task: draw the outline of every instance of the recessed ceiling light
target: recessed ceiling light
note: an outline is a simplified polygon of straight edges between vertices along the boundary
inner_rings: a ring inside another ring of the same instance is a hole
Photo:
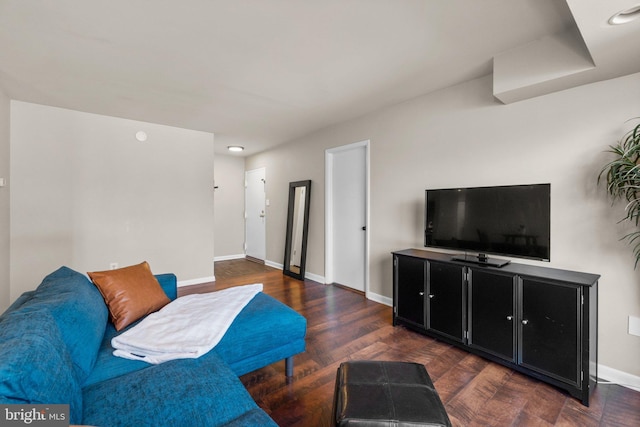
[[[244,147],[240,146],[227,146],[228,150],[232,152],[240,152],[244,150]]]
[[[639,18],[640,18],[640,4],[619,12],[612,16],[608,21],[609,24],[614,25],[618,25],[627,23]]]
[[[146,132],[142,131],[138,131],[135,135],[136,139],[140,142],[143,142],[147,140],[147,136]]]

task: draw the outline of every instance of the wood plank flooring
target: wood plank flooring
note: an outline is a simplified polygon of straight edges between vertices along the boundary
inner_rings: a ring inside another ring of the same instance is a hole
[[[243,260],[234,260],[215,263],[216,283],[180,288],[180,294],[206,292],[249,283],[264,283],[264,292],[292,307],[308,319],[307,352],[295,357],[294,377],[286,380],[283,361],[242,376],[241,380],[255,401],[282,427],[326,427],[330,425],[336,371],[340,363],[348,360],[367,359],[417,362],[425,365],[444,404],[454,426],[640,426],[640,393],[617,385],[598,384],[588,408],[565,392],[449,345],[400,327],[392,327],[392,308],[365,299],[362,295],[340,287],[296,280],[283,275],[280,270]]]

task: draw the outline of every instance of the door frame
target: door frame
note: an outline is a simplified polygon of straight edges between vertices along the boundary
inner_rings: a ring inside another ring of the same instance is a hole
[[[364,147],[365,163],[365,226],[364,271],[364,284],[365,296],[369,299],[369,273],[370,261],[369,259],[370,251],[369,245],[370,239],[370,145],[370,139],[325,150],[325,283],[328,284],[334,283],[334,262],[333,243],[334,239],[333,208],[334,154],[356,148]]]

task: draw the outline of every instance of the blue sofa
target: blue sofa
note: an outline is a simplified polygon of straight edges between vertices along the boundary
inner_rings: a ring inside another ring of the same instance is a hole
[[[292,356],[305,350],[306,320],[294,310],[265,294],[259,293],[238,315],[222,340],[212,351],[197,359],[181,359],[154,365],[113,356],[110,339],[118,333],[108,318],[108,310],[100,293],[86,276],[64,266],[46,277],[36,290],[21,295],[0,318],[0,404],[70,404],[70,423],[107,427],[121,426],[277,426],[266,413],[258,407],[239,380],[238,376],[283,359],[287,360],[287,374],[292,373]],[[172,273],[155,276],[169,298],[174,300],[177,296],[176,277]]]

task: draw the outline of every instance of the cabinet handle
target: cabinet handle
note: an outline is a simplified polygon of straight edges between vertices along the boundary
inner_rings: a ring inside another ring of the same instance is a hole
[[[434,298],[435,295],[433,294],[429,294],[428,297],[430,298]]]
[[[527,319],[523,319],[521,323],[524,325],[527,325],[529,321]]]
[[[424,292],[420,291],[422,292],[419,292],[420,297],[421,296],[424,296]]]
[[[505,318],[510,321],[513,320],[513,316],[509,315]]]

